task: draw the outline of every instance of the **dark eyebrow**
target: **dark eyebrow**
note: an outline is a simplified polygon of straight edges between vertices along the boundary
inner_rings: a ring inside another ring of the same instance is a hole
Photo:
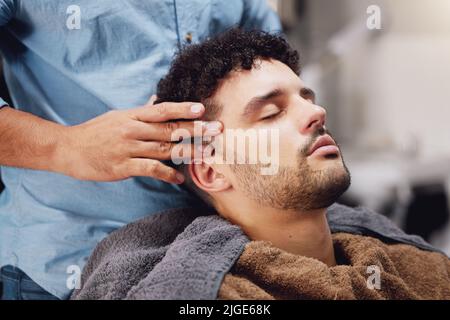
[[[258,96],[251,99],[246,105],[242,114],[242,117],[246,117],[254,113],[263,106],[270,100],[279,96],[283,94],[283,91],[280,89],[274,89],[268,93],[261,96]]]
[[[306,87],[302,87],[304,88],[301,88],[300,93],[302,97],[309,96],[313,102],[315,102],[316,96],[315,92],[310,88]]]

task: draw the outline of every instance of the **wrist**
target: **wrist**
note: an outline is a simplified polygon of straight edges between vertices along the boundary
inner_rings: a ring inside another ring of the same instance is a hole
[[[51,171],[57,172],[65,175],[72,176],[72,167],[76,157],[75,155],[76,147],[74,142],[73,135],[74,127],[61,125],[58,129],[58,132],[56,136],[54,150],[51,155],[51,159],[49,161],[52,165]]]

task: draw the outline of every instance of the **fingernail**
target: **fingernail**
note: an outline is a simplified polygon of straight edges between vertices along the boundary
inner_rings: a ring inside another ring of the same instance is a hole
[[[212,122],[210,122],[206,124],[206,130],[205,134],[210,135],[216,135],[220,133],[221,132],[221,128],[222,126],[220,122],[216,121]]]
[[[184,181],[184,176],[180,173],[176,173],[176,178],[179,183],[183,183]]]
[[[202,112],[203,108],[204,107],[200,104],[193,104],[190,109],[192,113],[197,114],[201,112]]]

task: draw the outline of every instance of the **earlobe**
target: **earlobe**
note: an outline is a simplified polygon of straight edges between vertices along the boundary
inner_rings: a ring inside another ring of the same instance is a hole
[[[197,187],[206,192],[211,193],[223,191],[231,187],[231,184],[228,180],[223,174],[219,172],[209,164],[203,162],[199,163],[188,164],[188,172],[193,182]]]

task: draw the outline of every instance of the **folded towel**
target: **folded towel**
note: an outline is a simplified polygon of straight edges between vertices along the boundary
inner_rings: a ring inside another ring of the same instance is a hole
[[[318,260],[289,253],[274,247],[269,242],[255,241],[248,243],[242,254],[229,273],[225,276],[218,295],[218,299],[376,299],[450,299],[450,259],[440,253],[424,251],[412,246],[403,244],[394,244],[388,245],[375,238],[344,233],[333,234],[333,239],[336,256],[341,265],[330,267]],[[375,275],[378,267],[379,274]]]
[[[177,209],[140,220],[116,231],[98,244],[83,271],[81,279],[81,288],[74,291],[70,299],[215,299],[223,278],[239,256],[248,240],[239,227],[228,223],[217,215],[199,216],[196,209]]]
[[[216,299],[224,277],[239,258],[249,240],[238,226],[233,225],[212,212],[205,211],[198,208],[184,208],[172,210],[144,218],[128,225],[112,233],[98,244],[84,268],[81,279],[81,288],[73,292],[72,299]],[[386,242],[410,244],[426,250],[437,251],[419,237],[406,235],[387,219],[375,213],[362,209],[355,210],[344,206],[334,205],[328,209],[328,216],[331,232],[343,232],[373,236]]]

